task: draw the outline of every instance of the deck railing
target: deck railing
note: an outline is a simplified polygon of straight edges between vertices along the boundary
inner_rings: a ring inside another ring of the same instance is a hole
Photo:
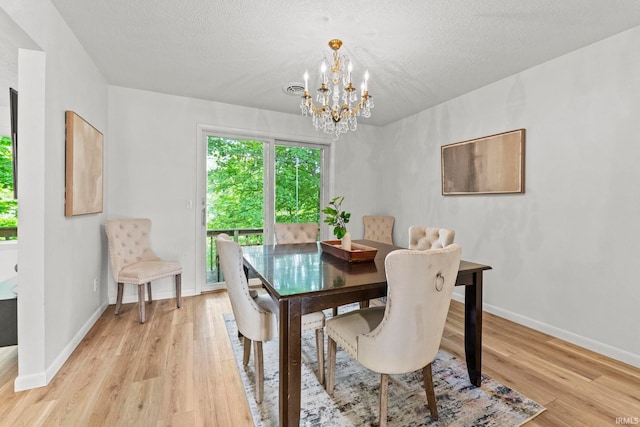
[[[215,239],[218,235],[223,233],[227,234],[240,245],[260,245],[264,243],[264,230],[261,228],[235,228],[231,229],[207,229],[207,280],[209,283],[212,279],[216,281],[221,281],[222,278],[219,266],[215,244]]]
[[[0,239],[9,240],[13,240],[17,239],[17,227],[0,227]]]

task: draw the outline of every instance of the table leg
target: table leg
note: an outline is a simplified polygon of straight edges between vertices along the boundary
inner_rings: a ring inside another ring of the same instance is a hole
[[[482,301],[483,297],[482,278],[482,272],[473,273],[472,284],[465,285],[465,354],[467,367],[471,383],[477,386],[481,385],[482,328]]]
[[[301,305],[299,300],[282,300],[279,304],[280,311],[279,350],[279,410],[280,426],[299,426],[301,398]]]

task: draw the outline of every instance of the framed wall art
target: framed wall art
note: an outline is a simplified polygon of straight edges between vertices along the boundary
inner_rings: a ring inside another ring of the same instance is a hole
[[[65,216],[71,216],[98,213],[103,211],[103,134],[73,111],[66,111],[66,150],[65,167]]]
[[[441,153],[442,195],[495,194],[524,193],[525,137],[525,128],[512,131],[442,146]]]

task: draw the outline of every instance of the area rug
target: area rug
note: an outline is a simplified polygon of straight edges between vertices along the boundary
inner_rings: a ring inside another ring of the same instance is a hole
[[[458,426],[462,427],[479,426],[519,426],[541,413],[544,407],[483,374],[481,388],[470,384],[464,362],[441,350],[432,365],[434,385],[439,413],[439,421],[432,420],[428,409],[421,371],[409,374],[389,376],[388,393],[388,426]],[[338,347],[336,364],[334,396],[329,396],[316,378],[317,366],[314,331],[303,332],[302,359],[301,426],[378,426],[380,375],[363,367]],[[250,362],[246,367],[242,365],[243,350],[232,314],[225,314],[224,319],[255,425],[259,427],[278,426],[278,339],[263,343],[264,361],[264,396],[261,405],[255,402],[255,367],[252,350]]]

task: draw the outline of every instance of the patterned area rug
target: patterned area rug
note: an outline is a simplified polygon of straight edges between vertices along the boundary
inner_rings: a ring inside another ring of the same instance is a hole
[[[544,411],[544,407],[485,375],[480,388],[471,386],[464,362],[441,350],[432,365],[434,385],[439,413],[439,421],[432,420],[427,406],[421,371],[409,374],[389,376],[388,394],[388,426],[458,426],[462,427],[479,426],[519,426]],[[334,395],[330,397],[319,383],[316,374],[317,367],[314,331],[303,333],[302,355],[303,359],[302,370],[301,426],[378,426],[380,375],[363,367],[338,347],[336,366]],[[256,403],[254,395],[255,385],[253,349],[249,363],[245,368],[242,364],[243,351],[233,316],[226,313],[224,319],[255,425],[269,427],[278,425],[278,340],[265,342],[263,346],[264,356],[264,398],[260,406]]]

